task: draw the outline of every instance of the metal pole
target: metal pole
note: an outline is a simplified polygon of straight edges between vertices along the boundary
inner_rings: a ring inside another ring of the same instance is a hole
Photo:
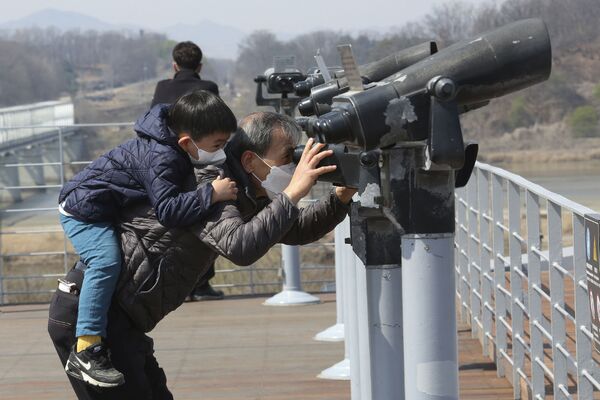
[[[350,367],[351,393],[351,400],[368,400],[362,399],[361,382],[361,370],[363,366],[360,363],[360,354],[358,332],[357,297],[356,275],[355,270],[357,267],[356,262],[357,258],[353,252],[348,252],[347,257],[346,281],[345,293],[347,293],[348,302],[346,303],[348,307],[345,321],[345,337],[348,344]]]
[[[263,304],[271,306],[281,306],[296,305],[315,304],[320,302],[319,298],[311,295],[302,291],[300,273],[300,263],[299,246],[294,246],[282,245],[282,265],[284,278],[283,289],[281,292],[266,300]]]
[[[372,398],[378,400],[404,400],[404,358],[402,300],[402,270],[399,265],[376,268],[370,268],[366,271],[367,275],[367,290],[369,301],[369,308],[370,326],[369,332],[371,347],[370,357]]]
[[[342,278],[344,266],[342,262],[342,252],[345,238],[342,232],[342,224],[349,224],[349,216],[342,223],[337,226],[334,231],[335,243],[335,260],[336,304],[336,324],[315,335],[314,339],[318,341],[330,341],[335,342],[344,340],[343,307],[343,291]]]
[[[349,314],[352,310],[350,305],[351,297],[355,294],[347,291],[349,287],[349,275],[351,271],[350,266],[353,260],[354,254],[351,246],[345,243],[345,239],[350,236],[349,217],[336,227],[335,233],[336,269],[336,295],[338,314],[338,319],[342,313],[341,319],[344,323],[340,324],[343,332],[345,354],[343,360],[324,370],[317,377],[322,379],[345,380],[350,380],[350,348],[352,344],[352,339],[349,333],[350,326],[348,322]],[[339,275],[338,272],[338,263],[339,265]]]
[[[411,234],[402,236],[402,291],[404,330],[404,345],[405,397],[411,400],[457,400],[459,395],[458,380],[458,363],[456,313],[454,298],[455,287],[453,233],[443,233],[441,234]]]
[[[355,256],[356,293],[357,305],[356,309],[357,319],[357,325],[358,345],[360,368],[360,384],[361,400],[365,400],[380,399],[380,397],[374,396],[372,392],[372,366],[380,361],[371,358],[370,319],[369,310],[369,294],[367,284],[367,269],[359,257]]]
[[[58,128],[59,154],[59,176],[61,187],[63,187],[65,182],[65,170],[64,165],[65,167],[64,151],[63,132],[62,128]],[[63,249],[64,253],[63,260],[63,266],[65,274],[68,272],[67,238],[66,233],[63,233]]]

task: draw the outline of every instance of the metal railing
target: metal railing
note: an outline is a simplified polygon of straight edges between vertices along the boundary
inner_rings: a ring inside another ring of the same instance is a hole
[[[499,376],[506,376],[514,387],[514,398],[544,399],[549,394],[556,399],[593,399],[593,391],[600,391],[600,371],[592,350],[592,340],[590,310],[586,279],[586,263],[584,243],[584,215],[594,211],[549,191],[513,173],[478,162],[467,187],[456,191],[456,264],[457,298],[462,322],[470,324],[473,337],[479,338],[484,354],[495,360]]]
[[[76,255],[71,249],[58,222],[58,211],[56,206],[34,207],[25,207],[17,202],[8,202],[0,210],[0,305],[37,301],[47,301],[55,290],[57,278],[63,276],[70,267]],[[13,185],[0,181],[0,193],[22,191],[35,192],[43,190],[59,190],[72,174],[69,167],[80,168],[91,161],[83,160],[72,154],[67,156],[68,139],[77,136],[77,130],[84,128],[131,128],[134,123],[93,123],[44,126],[17,126],[9,128],[0,128],[0,132],[28,129],[44,131],[43,143],[54,142],[58,144],[51,150],[57,153],[50,155],[44,152],[44,157],[52,160],[47,162],[20,162],[15,153],[30,151],[31,143],[12,150],[10,156],[0,155],[0,171],[5,175],[7,171],[18,174],[26,169],[37,168],[54,168],[56,172],[51,181],[43,184],[29,183],[21,183]],[[217,264],[216,277],[214,286],[225,289],[234,294],[250,294],[273,293],[281,287],[281,257],[273,257],[273,262],[268,265],[262,262],[246,267],[238,267],[228,263]],[[307,264],[302,265],[303,285],[310,285],[311,290],[316,291],[328,290],[334,283],[334,265]],[[13,226],[6,226],[6,218],[27,214],[34,222],[24,226],[18,223]],[[304,252],[312,252],[316,247],[325,248],[333,254],[333,243],[320,242],[302,247]],[[40,251],[35,250],[39,242],[48,241],[47,235],[60,235],[60,240],[53,238],[51,243],[54,247]],[[19,237],[26,243],[17,251],[10,248],[7,239]],[[10,268],[6,266],[12,261],[17,260]],[[97,148],[101,153],[109,148]],[[41,218],[45,223],[36,224]],[[58,194],[52,194],[54,202]],[[47,136],[50,131],[54,136]],[[277,245],[273,251],[279,250]]]

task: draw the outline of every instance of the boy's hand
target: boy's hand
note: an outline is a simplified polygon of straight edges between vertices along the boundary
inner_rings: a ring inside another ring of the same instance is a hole
[[[213,190],[211,204],[221,201],[236,200],[238,190],[235,182],[229,178],[224,178],[218,177],[212,182]]]

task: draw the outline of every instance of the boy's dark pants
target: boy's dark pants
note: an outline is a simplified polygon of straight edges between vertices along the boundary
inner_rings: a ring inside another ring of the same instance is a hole
[[[167,388],[165,372],[159,366],[154,356],[153,340],[140,330],[135,328],[129,319],[118,305],[113,302],[108,315],[108,332],[105,341],[111,351],[111,358],[114,366],[125,375],[125,384],[117,388],[99,389],[71,377],[66,374],[79,400],[172,400],[173,396]],[[77,318],[78,296],[57,290],[52,297],[49,313],[48,331],[64,368],[72,347],[76,343],[75,328]],[[82,272],[73,268],[66,276],[67,281],[80,283],[83,276]]]

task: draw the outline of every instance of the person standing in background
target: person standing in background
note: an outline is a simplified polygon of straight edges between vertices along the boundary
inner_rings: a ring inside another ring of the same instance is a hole
[[[151,106],[161,103],[172,104],[180,97],[196,89],[206,90],[219,96],[219,91],[218,86],[215,82],[201,79],[199,74],[202,68],[202,59],[203,55],[201,49],[194,43],[190,41],[179,42],[172,50],[173,63],[173,67],[175,74],[173,78],[159,81],[156,87]]]
[[[215,82],[202,79],[199,74],[202,68],[202,60],[203,54],[200,48],[194,43],[190,41],[185,41],[177,44],[172,50],[173,66],[175,73],[173,78],[160,81],[157,83],[151,105],[152,107],[159,103],[172,104],[179,98],[185,94],[197,89],[206,90],[218,96],[219,92],[218,86]],[[210,280],[215,276],[214,262],[205,275],[201,277],[196,287],[188,298],[195,301],[206,300],[218,300],[224,297],[223,291],[214,289],[210,284]]]

